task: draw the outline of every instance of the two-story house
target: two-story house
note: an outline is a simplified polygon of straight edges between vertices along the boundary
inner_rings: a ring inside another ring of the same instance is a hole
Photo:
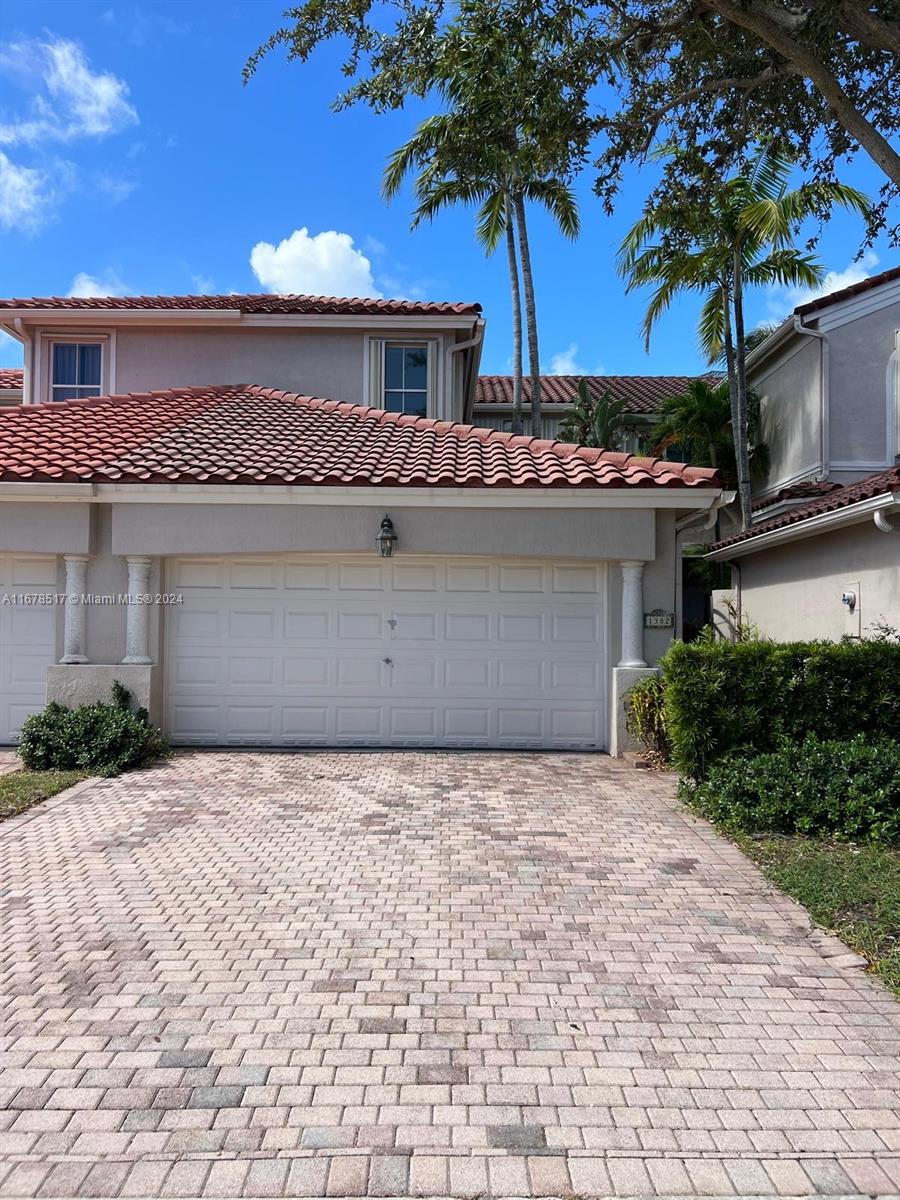
[[[900,630],[900,451],[900,268],[896,268],[802,305],[748,356],[749,381],[761,396],[762,434],[770,449],[770,470],[755,496],[753,525],[748,531],[727,536],[712,549],[711,558],[733,563],[732,606],[763,634],[783,640],[792,638],[862,636],[884,625]]]
[[[547,747],[618,750],[622,744],[622,693],[665,650],[677,625],[678,538],[687,527],[711,521],[722,496],[714,471],[520,436],[465,423],[473,407],[484,321],[476,305],[264,295],[0,300],[0,327],[24,344],[24,404],[0,414],[0,741],[13,740],[23,718],[50,697],[72,702],[104,696],[115,678],[127,685],[178,745]]]

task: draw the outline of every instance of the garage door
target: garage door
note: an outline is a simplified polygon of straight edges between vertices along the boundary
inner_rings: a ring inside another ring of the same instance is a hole
[[[56,558],[15,557],[0,555],[0,745],[16,742],[22,722],[26,716],[43,708],[45,703],[47,667],[55,660],[55,626],[57,610],[53,605],[26,603],[26,597],[58,592]]]
[[[605,617],[605,569],[602,564],[410,558],[182,558],[168,562],[167,589],[183,599],[168,609],[167,642],[168,729],[173,740],[183,744],[600,748],[604,745]]]

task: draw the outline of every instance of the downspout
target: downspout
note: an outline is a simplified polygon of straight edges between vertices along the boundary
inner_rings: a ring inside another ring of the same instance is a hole
[[[830,360],[828,339],[822,331],[806,326],[798,313],[793,316],[794,329],[797,333],[817,339],[820,344],[820,454],[821,468],[817,481],[827,480],[829,476],[830,444],[829,397],[830,379]]]
[[[473,417],[474,403],[474,378],[480,363],[485,327],[485,320],[481,317],[475,323],[473,336],[465,341],[456,343],[448,348],[447,353],[448,365],[452,355],[475,348],[475,352],[469,358],[464,382],[462,416],[463,423],[469,421]],[[452,415],[449,419],[455,419]]]

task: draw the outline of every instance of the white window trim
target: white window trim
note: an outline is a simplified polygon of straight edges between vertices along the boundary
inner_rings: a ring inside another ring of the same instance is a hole
[[[39,353],[36,357],[31,403],[53,402],[52,367],[53,346],[60,343],[77,344],[100,344],[101,351],[100,396],[115,393],[116,379],[116,331],[112,330],[104,333],[90,332],[48,331],[41,334]]]
[[[426,417],[437,418],[441,413],[442,381],[440,374],[440,340],[436,338],[418,337],[414,335],[406,337],[391,337],[369,336],[364,341],[364,393],[367,405],[384,410],[384,365],[385,351],[388,346],[423,347],[427,349],[427,378]]]

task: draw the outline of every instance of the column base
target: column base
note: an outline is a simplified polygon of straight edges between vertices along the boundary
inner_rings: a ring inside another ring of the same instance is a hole
[[[86,655],[65,655],[60,660],[60,664],[70,665],[75,664],[85,664],[89,661]]]
[[[161,669],[153,664],[60,664],[49,666],[47,674],[47,700],[57,702],[69,708],[87,704],[112,702],[112,683],[117,680],[131,692],[134,706],[148,708],[153,723],[160,724],[162,716]]]
[[[609,752],[612,757],[619,757],[627,750],[640,748],[640,744],[628,733],[626,726],[624,699],[626,694],[639,680],[659,673],[657,668],[645,666],[630,666],[620,665],[611,670],[610,723]]]
[[[122,661],[122,665],[152,665],[153,660],[149,657],[145,656],[126,656]]]

